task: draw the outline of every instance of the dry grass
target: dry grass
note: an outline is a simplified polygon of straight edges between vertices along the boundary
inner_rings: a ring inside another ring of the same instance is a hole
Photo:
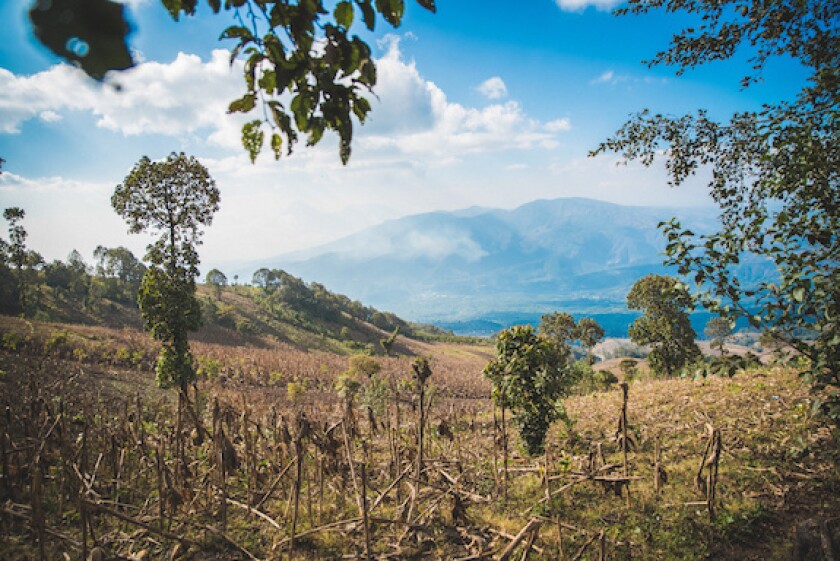
[[[570,398],[565,403],[574,426],[555,425],[549,433],[548,457],[527,458],[513,446],[508,501],[502,501],[499,440],[481,370],[490,356],[490,347],[407,342],[402,352],[431,357],[434,389],[427,445],[426,484],[405,476],[383,499],[371,527],[373,552],[381,558],[461,558],[490,552],[498,556],[532,515],[544,520],[529,558],[558,559],[557,521],[561,522],[565,560],[589,542],[582,559],[598,559],[596,536],[603,531],[605,559],[625,559],[628,545],[633,559],[784,559],[796,524],[806,518],[840,512],[837,441],[823,421],[812,414],[813,397],[806,383],[791,370],[769,367],[708,380],[639,380],[629,386],[628,428],[637,446],[629,452],[630,502],[603,483],[584,479],[557,493],[591,469],[590,452],[600,447],[607,464],[622,464],[622,454],[614,435],[622,400],[620,390]],[[6,348],[0,355],[0,388],[9,410],[0,427],[9,463],[5,493],[6,511],[0,522],[0,559],[38,558],[34,548],[32,456],[40,445],[45,451],[45,526],[60,535],[45,538],[49,559],[78,554],[82,537],[77,499],[116,502],[133,524],[101,510],[92,515],[89,548],[95,543],[126,559],[146,548],[151,558],[167,558],[177,542],[158,533],[159,506],[164,505],[165,529],[193,541],[191,559],[241,559],[243,549],[262,559],[280,559],[291,527],[294,481],[295,446],[295,415],[305,412],[313,427],[303,442],[301,501],[296,533],[360,515],[341,431],[332,449],[324,429],[343,419],[344,405],[333,389],[337,375],[347,368],[347,357],[302,351],[286,343],[226,344],[208,337],[192,346],[199,361],[218,360],[220,374],[200,384],[204,424],[210,428],[214,398],[221,404],[221,425],[241,463],[227,474],[227,539],[195,524],[216,527],[220,523],[218,469],[212,442],[186,442],[185,453],[190,475],[159,487],[155,469],[155,447],[164,446],[164,467],[175,475],[173,393],[153,388],[150,366],[155,350],[144,334],[133,331],[38,324],[3,318],[0,322]],[[416,446],[416,414],[410,405],[414,395],[403,385],[399,426],[393,399],[370,428],[364,409],[356,408],[358,433],[347,440],[357,469],[366,464],[371,503],[413,462]],[[293,558],[320,559],[360,553],[365,540],[359,524],[348,523],[298,539]],[[723,443],[714,520],[710,520],[694,480],[706,445],[706,424],[721,430]],[[411,356],[381,357],[382,378],[396,381],[409,378]],[[68,464],[96,478],[90,491],[72,489]],[[655,442],[659,443],[667,482],[657,494],[653,486]],[[114,453],[125,458],[120,476],[110,473]],[[287,387],[304,379],[305,392],[291,396]],[[544,503],[546,462],[552,500]],[[236,504],[255,507],[278,527]],[[124,347],[141,359],[116,359]],[[86,453],[81,453],[82,426],[88,426]],[[134,412],[137,394],[141,396],[140,425]],[[173,491],[188,500],[169,505]],[[153,528],[138,532],[137,521],[147,521]],[[70,416],[58,420],[59,403]],[[64,426],[61,437],[49,427]],[[415,493],[410,510],[405,501]]]

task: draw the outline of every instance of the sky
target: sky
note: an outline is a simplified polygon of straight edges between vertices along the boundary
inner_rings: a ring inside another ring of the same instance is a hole
[[[214,15],[202,1],[197,16],[173,22],[158,0],[127,0],[134,31],[128,41],[140,65],[98,83],[59,60],[34,40],[26,16],[31,0],[6,0],[0,6],[0,156],[6,160],[0,180],[0,206],[25,208],[29,245],[48,260],[64,259],[74,248],[90,259],[95,246],[126,246],[141,257],[149,238],[132,234],[110,207],[110,195],[143,155],[160,160],[173,151],[195,155],[209,170],[221,192],[221,207],[202,239],[202,268],[234,269],[240,264],[317,246],[390,219],[430,211],[482,207],[512,208],[536,199],[586,197],[622,204],[672,207],[710,205],[703,173],[679,189],[669,188],[663,167],[620,166],[614,154],[588,158],[588,153],[620,127],[630,115],[642,109],[676,115],[704,108],[717,118],[795,95],[805,74],[792,61],[774,60],[764,72],[764,82],[743,90],[739,80],[749,69],[747,53],[679,75],[670,67],[649,67],[642,62],[667,46],[671,35],[694,22],[672,13],[617,17],[611,13],[620,0],[438,0],[438,14],[430,14],[409,0],[403,25],[395,30],[380,20],[375,33],[360,34],[372,47],[378,66],[378,82],[368,123],[356,127],[350,164],[341,166],[334,134],[312,148],[299,143],[293,156],[276,161],[266,150],[252,166],[240,142],[240,125],[250,117],[226,114],[227,105],[244,92],[240,62],[229,64],[229,44],[217,38],[232,21],[230,12]]]

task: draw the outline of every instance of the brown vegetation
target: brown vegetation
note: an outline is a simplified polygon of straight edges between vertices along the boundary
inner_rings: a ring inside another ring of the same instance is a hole
[[[0,523],[2,559],[73,558],[139,559],[422,558],[445,559],[785,559],[791,551],[796,524],[820,515],[830,533],[840,502],[836,439],[812,412],[814,397],[791,369],[768,368],[697,381],[644,379],[630,383],[624,415],[622,390],[569,398],[565,403],[574,425],[552,427],[545,456],[531,459],[512,446],[507,475],[501,459],[502,433],[496,424],[482,371],[489,348],[409,342],[413,354],[431,356],[422,470],[417,474],[418,398],[408,357],[376,357],[383,367],[360,391],[380,379],[389,390],[379,408],[373,399],[350,419],[333,387],[339,374],[348,367],[347,357],[300,351],[284,343],[238,346],[205,339],[193,347],[205,374],[197,388],[206,438],[193,430],[179,459],[175,457],[174,395],[152,386],[155,349],[142,332],[49,325],[2,318],[0,449],[3,505]]]

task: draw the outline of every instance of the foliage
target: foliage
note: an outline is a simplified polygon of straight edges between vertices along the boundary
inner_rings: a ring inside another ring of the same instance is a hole
[[[572,376],[575,381],[574,389],[577,394],[586,394],[598,391],[609,391],[619,379],[611,372],[607,370],[601,370],[595,371],[588,360],[582,360],[573,362],[572,367],[573,372]]]
[[[361,400],[362,404],[378,415],[382,415],[386,412],[386,407],[391,395],[390,387],[386,381],[379,377],[373,375],[365,385]]]
[[[360,21],[368,31],[373,31],[380,16],[393,27],[399,27],[405,11],[405,0],[340,0],[328,11],[323,0],[206,0],[213,12],[234,11],[236,22],[222,31],[219,40],[232,40],[231,63],[241,55],[245,58],[244,70],[245,94],[229,104],[229,112],[249,113],[260,105],[262,117],[249,121],[242,128],[242,143],[253,162],[263,148],[267,127],[270,134],[270,147],[276,159],[285,151],[290,153],[300,134],[307,134],[307,145],[316,145],[328,129],[339,135],[339,156],[345,165],[350,157],[354,118],[363,124],[372,106],[363,93],[372,91],[378,77],[369,46],[356,35],[350,35],[354,22]],[[77,64],[92,77],[100,80],[109,69],[119,70],[133,66],[125,41],[129,28],[122,5],[106,0],[91,0],[83,4],[70,0],[56,0],[39,4],[29,12],[37,38],[60,57]],[[198,0],[160,0],[174,20],[196,13]],[[436,11],[435,0],[416,0],[419,5],[432,12]]]
[[[604,329],[592,318],[582,318],[576,323],[573,317],[567,313],[554,312],[542,316],[539,328],[539,332],[550,339],[557,345],[568,349],[572,342],[578,341],[585,350],[588,363],[593,365],[596,360],[591,350],[604,336]],[[570,365],[575,357],[571,351],[569,357]]]
[[[674,220],[661,224],[668,239],[668,263],[677,266],[681,274],[692,275],[705,308],[733,317],[745,317],[756,329],[769,330],[811,359],[812,367],[808,373],[816,390],[833,387],[836,398],[827,402],[827,411],[840,422],[840,289],[840,269],[837,257],[840,246],[840,131],[838,127],[840,108],[840,5],[836,2],[774,2],[734,0],[689,2],[682,0],[634,0],[618,13],[645,13],[659,8],[702,16],[701,25],[677,33],[668,49],[659,52],[650,63],[676,65],[678,73],[712,61],[728,59],[744,45],[752,51],[753,71],[742,80],[744,87],[761,80],[761,71],[772,57],[789,57],[801,64],[808,75],[794,99],[764,105],[760,110],[736,113],[726,122],[713,121],[703,109],[694,115],[670,116],[641,111],[595,151],[611,150],[648,165],[663,154],[672,185],[679,185],[703,166],[711,169],[710,193],[721,209],[720,231],[698,236]],[[779,278],[742,287],[736,274],[739,263],[750,257],[772,261]],[[797,335],[797,328],[811,328],[813,337]]]
[[[574,319],[571,314],[558,312],[542,315],[539,327],[539,333],[553,340],[556,344],[567,345],[576,339],[576,325]]]
[[[349,360],[349,371],[363,375],[369,379],[381,371],[381,365],[375,358],[362,354],[358,354],[350,357]]]
[[[590,354],[593,347],[601,341],[602,341],[606,331],[593,318],[584,317],[579,320],[577,326],[576,333],[582,347]]]
[[[634,380],[638,375],[638,361],[632,358],[626,358],[621,360],[619,367],[622,372],[624,377],[624,381],[627,382]]]
[[[212,287],[216,298],[219,299],[221,295],[221,289],[229,284],[227,278],[220,270],[214,268],[209,271],[205,277],[205,281],[207,285]]]
[[[139,288],[147,267],[135,257],[131,251],[124,247],[110,248],[99,245],[93,253],[96,260],[96,273],[100,278],[101,296],[123,302],[131,302],[136,301]]]
[[[25,211],[18,207],[9,207],[4,210],[3,217],[8,223],[9,242],[0,239],[2,265],[6,272],[3,276],[4,283],[3,296],[12,297],[3,304],[4,309],[13,313],[17,312],[26,313],[27,303],[27,273],[25,269],[30,261],[28,257],[29,253],[25,242],[28,234],[20,222],[25,218]],[[8,265],[13,266],[15,271],[14,276],[10,273]]]
[[[556,344],[543,335],[538,335],[532,326],[514,326],[500,333],[496,340],[497,358],[491,361],[484,369],[485,376],[492,382],[494,401],[511,410],[529,454],[534,455],[542,453],[547,430],[553,421],[566,416],[560,399],[568,394],[575,381],[573,371],[569,366],[569,352],[567,347]]]
[[[399,333],[399,326],[397,326],[390,335],[386,338],[380,339],[380,343],[386,355],[389,356],[391,355],[391,350],[394,344]]]
[[[591,353],[592,348],[603,339],[605,331],[594,319],[586,317],[582,318],[576,323],[573,317],[569,313],[554,312],[542,316],[539,328],[539,333],[552,340],[556,345],[567,346],[577,340],[586,351],[590,362],[594,362],[594,358]]]
[[[720,317],[713,317],[707,322],[704,333],[711,341],[709,346],[713,349],[717,347],[722,354],[725,354],[725,343],[727,338],[732,334],[733,330],[732,322],[728,318]]]
[[[348,370],[339,375],[336,380],[335,388],[338,395],[345,399],[345,402],[352,403],[362,386],[358,373]]]
[[[699,360],[684,367],[682,371],[682,377],[704,378],[711,376],[725,376],[731,378],[739,371],[761,366],[761,362],[756,356],[751,353],[747,353],[744,355],[726,355],[715,357],[711,357],[708,361]]]
[[[628,309],[645,311],[645,315],[635,320],[629,329],[629,336],[633,342],[642,345],[651,345],[648,361],[653,371],[658,374],[673,375],[684,365],[699,357],[701,353],[695,342],[696,335],[690,323],[688,315],[685,310],[693,305],[692,297],[680,283],[673,277],[652,274],[644,277],[634,284],[627,296]]]
[[[198,274],[198,258],[196,247],[200,242],[201,228],[210,224],[219,202],[219,192],[208,172],[195,158],[173,153],[164,162],[151,162],[145,155],[116,189],[111,201],[116,212],[126,220],[132,233],[147,231],[158,236],[157,240],[149,246],[146,258],[151,262],[142,279],[138,301],[145,325],[153,337],[163,343],[156,370],[158,382],[161,387],[176,385],[183,391],[195,377],[187,334],[200,326],[200,305],[195,296],[195,278]]]
[[[83,71],[96,80],[102,80],[108,70],[123,70],[131,67],[133,63],[126,39],[131,29],[126,17],[124,5],[110,0],[86,0],[82,2],[71,0],[53,0],[49,2],[36,2],[29,12],[35,36],[56,55],[80,67]]]

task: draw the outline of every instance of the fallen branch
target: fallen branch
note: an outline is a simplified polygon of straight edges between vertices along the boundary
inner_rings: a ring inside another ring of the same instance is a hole
[[[599,538],[602,532],[598,534],[593,534],[582,546],[571,560],[572,561],[579,561],[581,557],[585,551],[595,540]]]
[[[230,505],[236,506],[243,509],[256,516],[262,519],[268,523],[273,527],[278,530],[283,530],[281,526],[269,516],[263,512],[256,509],[247,505],[234,500],[228,497],[226,500]]]
[[[522,540],[532,532],[537,532],[542,524],[541,520],[534,518],[532,518],[519,532],[512,540],[510,544],[506,547],[497,559],[497,561],[506,561],[510,556]]]
[[[81,549],[81,543],[68,536],[57,531],[45,525],[44,524],[43,529],[45,533],[66,542],[77,549]],[[8,507],[4,507],[2,511],[5,514],[23,520],[27,522],[31,522],[31,517],[23,512],[20,512]],[[30,509],[25,505],[12,505],[17,506],[26,507],[26,511]]]
[[[200,546],[199,543],[184,537],[169,532],[162,529],[157,526],[132,517],[111,509],[100,504],[82,497],[81,502],[85,505],[104,514],[109,515],[124,521],[141,527],[152,533],[174,541],[178,541],[187,546]]]

